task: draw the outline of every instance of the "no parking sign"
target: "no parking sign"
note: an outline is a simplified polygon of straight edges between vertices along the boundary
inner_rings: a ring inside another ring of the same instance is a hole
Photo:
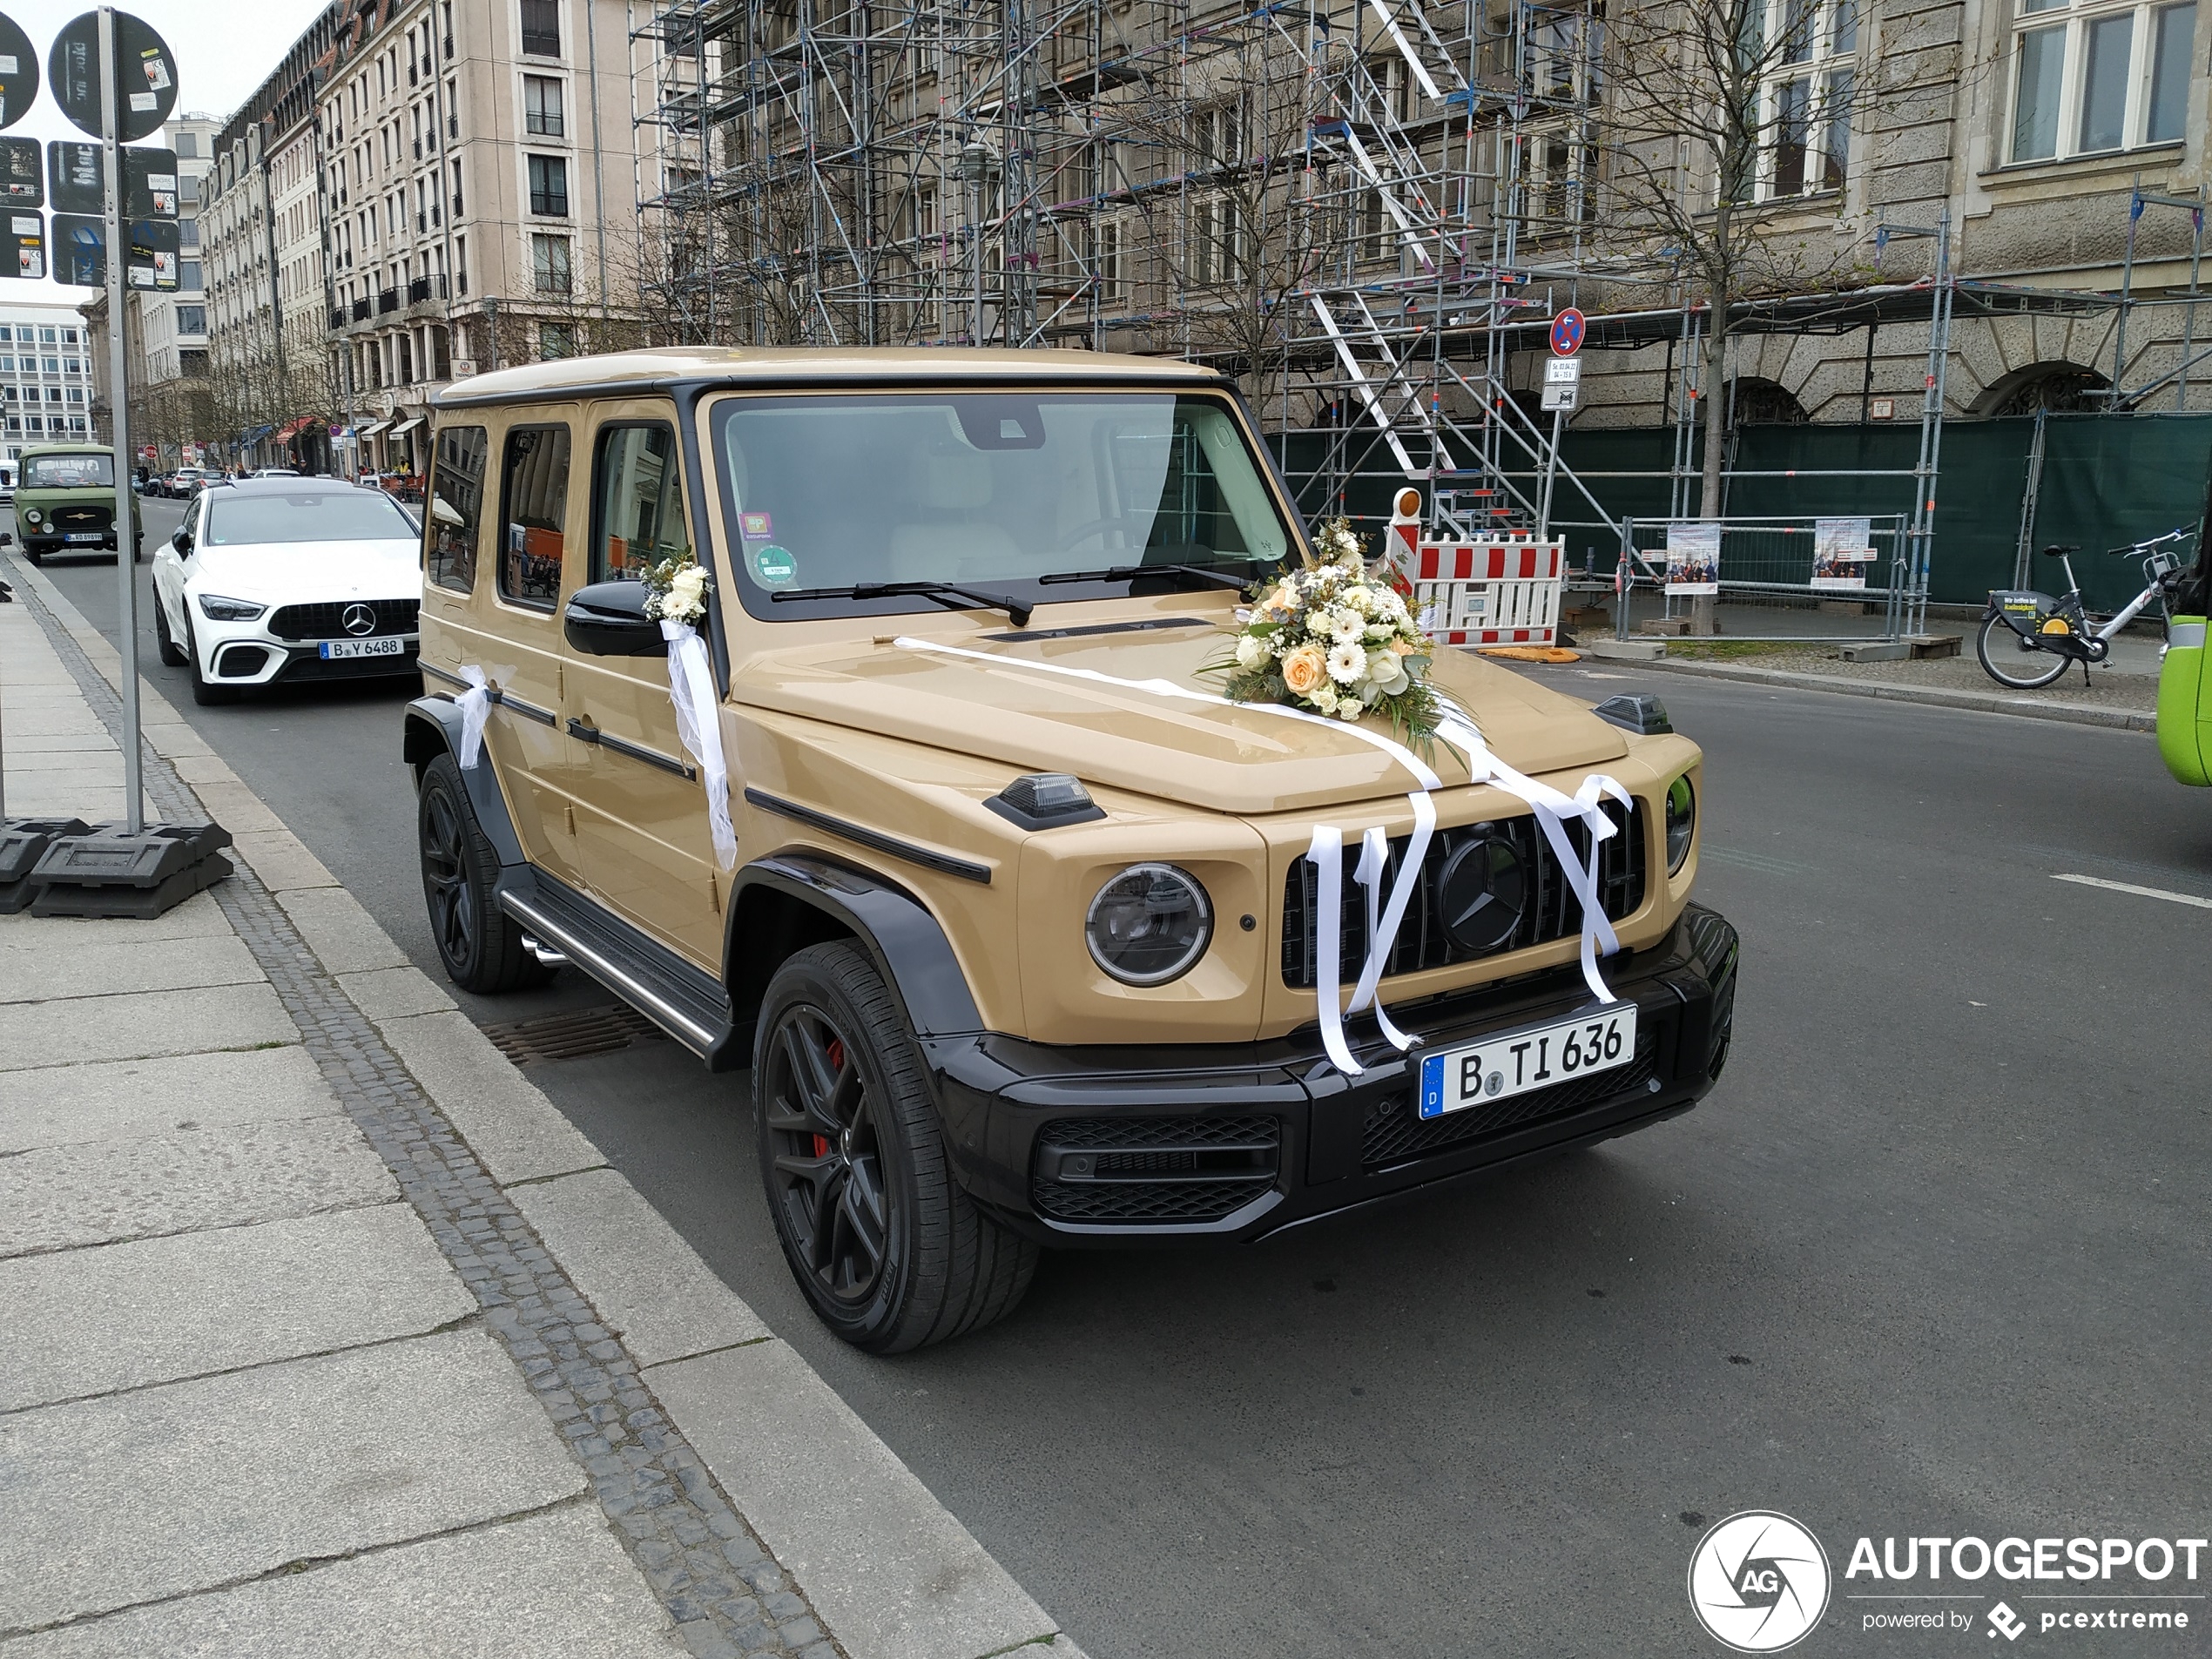
[[[1583,343],[1586,329],[1585,317],[1578,309],[1568,307],[1561,311],[1554,318],[1549,329],[1549,347],[1556,356],[1571,357]]]

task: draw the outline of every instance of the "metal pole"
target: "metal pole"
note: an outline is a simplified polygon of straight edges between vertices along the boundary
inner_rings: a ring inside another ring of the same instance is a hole
[[[2144,208],[2144,198],[2141,189],[2141,173],[2136,174],[2132,188],[2129,219],[2124,253],[2121,300],[2116,314],[2114,361],[2111,388],[2108,397],[2108,408],[2116,409],[2121,407],[2125,362],[2125,339],[2128,314],[2132,300],[2132,277],[2137,229]]]
[[[1565,413],[1563,408],[1554,409],[1549,447],[1546,457],[1546,467],[1538,522],[1536,540],[1549,540],[1549,523]]]
[[[132,835],[144,831],[134,540],[134,499],[130,484],[124,269],[128,250],[125,237],[115,10],[103,6],[98,13],[105,171],[106,253],[105,269],[111,372],[111,401],[116,488],[114,523],[118,576],[123,760],[125,827]]]
[[[2201,263],[2203,242],[2204,208],[2201,202],[2192,209],[2193,233],[2189,297],[2185,311],[2184,339],[2178,376],[2175,407],[2176,413],[2185,409],[2189,366],[2194,348],[2194,320],[2196,300],[2200,292]],[[2200,199],[2203,194],[2203,185],[2199,186]]]

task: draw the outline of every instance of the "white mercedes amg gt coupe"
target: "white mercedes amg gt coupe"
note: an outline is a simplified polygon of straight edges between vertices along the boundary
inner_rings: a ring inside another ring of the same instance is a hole
[[[415,521],[386,493],[332,478],[273,477],[210,483],[187,508],[184,522],[154,559],[155,627],[163,662],[190,668],[196,703],[230,701],[248,686],[417,672],[421,531]]]

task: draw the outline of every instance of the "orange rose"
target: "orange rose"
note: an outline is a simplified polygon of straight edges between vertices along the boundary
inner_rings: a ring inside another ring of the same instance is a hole
[[[1327,678],[1325,655],[1318,646],[1308,644],[1300,647],[1286,655],[1283,661],[1282,672],[1286,687],[1295,695],[1308,696]]]

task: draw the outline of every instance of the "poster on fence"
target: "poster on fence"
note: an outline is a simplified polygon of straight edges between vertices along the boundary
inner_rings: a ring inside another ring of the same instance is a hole
[[[1817,518],[1814,521],[1814,552],[1811,586],[1816,590],[1864,590],[1866,585],[1866,570],[1875,556],[1871,542],[1871,520],[1866,517]]]
[[[1708,596],[1718,593],[1721,526],[1716,523],[1677,522],[1667,525],[1667,593],[1670,596]]]

